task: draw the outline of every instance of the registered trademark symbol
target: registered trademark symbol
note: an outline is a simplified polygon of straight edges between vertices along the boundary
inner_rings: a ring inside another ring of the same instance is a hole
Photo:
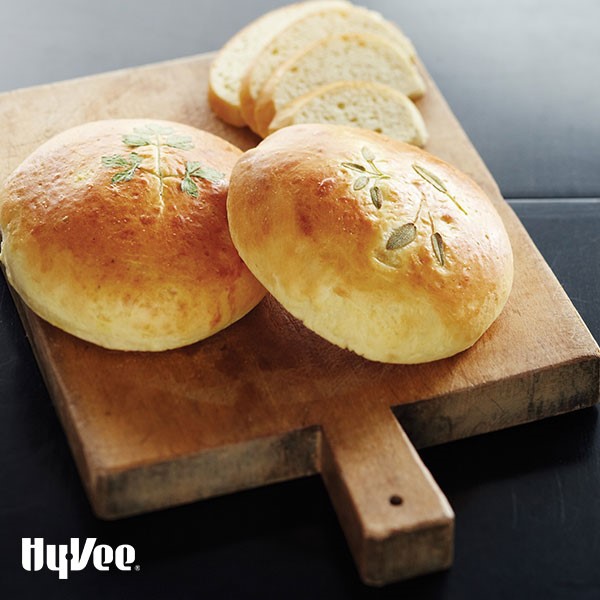
[[[140,565],[135,565],[134,568],[135,571],[140,571]]]

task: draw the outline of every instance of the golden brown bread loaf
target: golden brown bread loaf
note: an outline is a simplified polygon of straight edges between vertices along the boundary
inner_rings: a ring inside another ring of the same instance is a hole
[[[9,281],[32,310],[51,323],[79,337],[112,349],[157,351],[185,345],[207,337],[243,316],[260,301],[265,291],[242,262],[230,239],[226,216],[226,199],[230,171],[242,152],[216,136],[179,123],[151,120],[115,120],[94,122],[63,132],[40,147],[10,175],[0,193],[0,225],[3,237],[1,257]]]
[[[418,363],[451,356],[473,345],[500,313],[508,297],[513,279],[512,249],[502,221],[487,196],[468,176],[441,160],[421,150],[370,131],[336,125],[296,125],[277,131],[240,159],[233,170],[227,205],[232,240],[251,271],[286,309],[327,340],[373,360],[396,363]]]

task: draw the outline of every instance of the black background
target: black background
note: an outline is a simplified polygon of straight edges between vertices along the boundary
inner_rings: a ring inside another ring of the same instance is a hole
[[[456,556],[452,570],[375,590],[360,583],[324,487],[317,476],[115,522],[102,522],[92,515],[61,428],[36,365],[5,282],[0,279],[0,598],[467,598],[600,598],[600,445],[595,408],[425,450],[420,453],[456,511]],[[393,2],[381,0],[363,3],[399,23],[413,40],[420,55],[499,184],[596,338],[600,338],[598,299],[600,295],[600,3],[593,0],[478,2],[474,0]],[[3,26],[0,38],[0,91],[213,50],[248,21],[283,2],[264,0],[253,2],[154,0],[86,2],[78,0],[0,2]],[[21,567],[21,537],[44,537],[47,543],[66,543],[70,537],[95,537],[108,544],[131,543],[136,549],[139,572],[100,574],[91,567],[62,582],[51,572],[26,573]]]

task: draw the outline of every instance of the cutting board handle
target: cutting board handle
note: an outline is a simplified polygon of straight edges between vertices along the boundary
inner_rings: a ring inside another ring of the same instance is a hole
[[[447,568],[452,562],[453,550],[454,514],[448,502],[422,461],[390,409],[384,405],[375,409],[367,404],[352,402],[352,406],[340,406],[335,417],[322,424],[321,472],[363,581],[371,585],[380,585]]]

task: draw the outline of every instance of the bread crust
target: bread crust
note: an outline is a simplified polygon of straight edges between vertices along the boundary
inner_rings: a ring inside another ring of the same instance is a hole
[[[219,81],[219,72],[227,69],[226,63],[234,58],[239,60],[238,47],[243,47],[250,41],[256,43],[257,31],[280,16],[290,15],[290,19],[298,11],[299,4],[292,4],[269,12],[256,19],[237,32],[221,49],[211,64],[209,72],[207,97],[209,105],[216,115],[228,124],[238,127],[246,126],[246,121],[242,115],[238,93],[223,87]],[[258,50],[262,46],[267,41],[259,42]],[[247,52],[243,59],[248,60]],[[242,67],[241,74],[246,70]],[[236,82],[238,88],[240,82]]]
[[[209,82],[207,94],[207,99],[210,107],[219,118],[230,125],[241,128],[246,126],[247,124],[241,112],[241,107],[237,104],[231,102],[218,93],[209,78]]]
[[[418,363],[454,355],[474,344],[500,313],[510,293],[513,276],[513,258],[509,239],[498,212],[478,185],[455,167],[415,147],[366,130],[333,125],[294,125],[274,133],[240,159],[234,168],[228,200],[228,215],[233,242],[251,271],[286,309],[327,340],[373,360],[396,363]],[[393,233],[413,222],[417,231],[413,240],[401,247],[388,249]],[[359,181],[365,174],[355,165],[390,176]],[[371,190],[376,185],[382,194],[381,208],[376,207]],[[439,183],[432,186],[431,173]],[[364,156],[375,156],[371,164]],[[439,256],[440,239],[444,258]],[[441,192],[439,181],[449,194]],[[434,249],[434,234],[439,252]]]
[[[7,178],[0,195],[0,225],[3,237],[1,258],[9,281],[31,309],[54,325],[91,342],[113,349],[158,351],[185,345],[209,336],[243,316],[264,296],[264,290],[243,264],[230,239],[226,216],[226,199],[230,172],[242,151],[218,137],[183,124],[164,121],[124,119],[92,122],[63,132],[37,149]],[[190,176],[186,192],[183,181],[193,162],[200,165],[210,177]],[[156,143],[145,144],[140,135],[149,128],[163,132],[145,136]],[[122,174],[138,162],[129,179]]]

